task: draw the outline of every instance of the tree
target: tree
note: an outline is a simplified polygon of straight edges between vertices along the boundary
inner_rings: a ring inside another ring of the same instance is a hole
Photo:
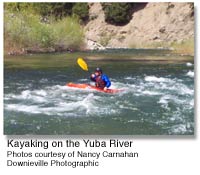
[[[77,15],[82,21],[86,22],[89,18],[89,8],[88,3],[75,3],[75,4],[72,9],[72,13],[75,15]]]
[[[71,15],[72,13],[72,7],[73,7],[75,3],[30,3],[18,2],[16,3],[6,3],[4,4],[4,8],[7,10],[15,12],[16,11],[26,11],[26,12],[38,14],[44,17],[45,16],[53,15],[54,16],[57,18],[61,18],[65,16]]]
[[[118,25],[123,25],[127,23],[131,20],[132,16],[132,11],[133,3],[102,3],[102,5],[105,15],[105,21],[108,23]]]

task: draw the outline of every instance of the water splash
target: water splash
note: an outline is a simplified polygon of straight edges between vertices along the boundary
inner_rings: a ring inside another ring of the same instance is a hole
[[[123,117],[119,120],[125,124],[141,122],[152,123],[168,131],[168,134],[183,134],[188,132],[192,132],[193,122],[188,120],[188,116],[190,116],[193,111],[194,105],[194,90],[192,86],[186,85],[182,79],[170,77],[158,77],[154,75],[150,75],[146,76],[126,76],[120,81],[112,78],[112,84],[111,88],[122,89],[126,90],[121,93],[113,95],[101,93],[94,90],[88,89],[82,90],[59,85],[48,86],[44,86],[40,89],[36,89],[30,90],[29,88],[21,90],[22,84],[18,86],[19,93],[5,93],[4,98],[5,103],[4,108],[7,111],[23,113],[34,116],[39,114],[49,116],[65,117],[69,118],[98,117],[111,117],[114,121],[115,116],[124,116],[126,113],[126,117]],[[37,130],[41,129],[41,125],[37,125]],[[80,82],[85,81],[85,79],[80,79]],[[169,124],[173,126],[169,128]],[[16,121],[11,123],[16,123]]]
[[[190,71],[185,75],[190,77],[193,78],[194,76],[194,71]]]

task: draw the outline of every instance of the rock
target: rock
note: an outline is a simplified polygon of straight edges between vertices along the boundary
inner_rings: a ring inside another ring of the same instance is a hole
[[[100,44],[95,41],[90,39],[86,39],[86,49],[91,50],[105,50],[106,48]]]
[[[120,34],[127,34],[127,31],[120,31]]]
[[[168,7],[168,9],[176,7],[175,6],[173,3],[169,2],[168,5],[167,9]]]
[[[151,39],[156,40],[160,38],[158,35],[156,35]]]
[[[164,33],[166,31],[166,27],[164,26],[165,27],[161,27],[159,30],[160,33]]]

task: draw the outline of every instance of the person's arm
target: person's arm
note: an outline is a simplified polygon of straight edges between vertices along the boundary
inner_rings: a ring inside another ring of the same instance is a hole
[[[105,74],[103,77],[103,81],[104,80],[106,84],[105,85],[106,88],[109,88],[111,85],[111,83],[109,79]]]
[[[91,74],[90,78],[91,80],[91,81],[95,82],[96,81],[96,77],[95,74]]]

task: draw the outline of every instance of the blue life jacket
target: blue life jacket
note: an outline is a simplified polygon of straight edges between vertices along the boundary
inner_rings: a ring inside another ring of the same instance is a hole
[[[107,75],[103,74],[99,76],[96,76],[93,78],[90,79],[95,82],[96,87],[104,89],[102,88],[107,87],[108,89],[111,85],[111,83]]]

